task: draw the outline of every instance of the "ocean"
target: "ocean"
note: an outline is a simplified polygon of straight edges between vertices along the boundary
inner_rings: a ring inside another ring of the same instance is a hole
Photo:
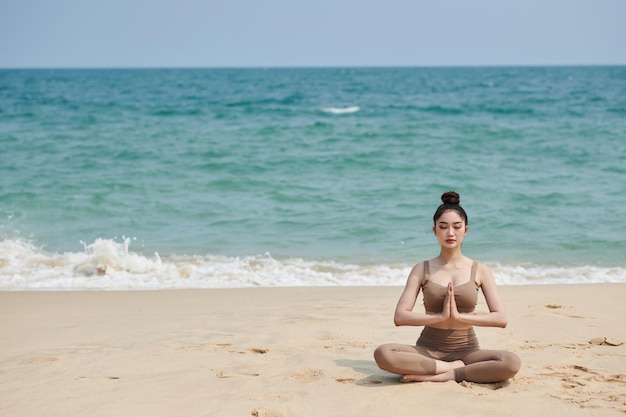
[[[413,264],[438,255],[439,248],[432,232],[432,217],[444,190],[457,190],[469,217],[470,230],[462,248],[465,254],[489,265],[500,285],[626,282],[626,66],[606,67],[345,68],[153,69],[102,69],[0,70],[0,290],[114,290],[274,286],[403,285]]]

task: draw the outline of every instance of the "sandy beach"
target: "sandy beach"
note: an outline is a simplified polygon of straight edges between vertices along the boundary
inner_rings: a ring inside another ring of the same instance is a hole
[[[401,287],[339,287],[265,288],[210,290],[84,292],[0,292],[0,415],[25,417],[86,416],[286,416],[528,416],[623,416],[626,411],[626,304],[626,284],[504,286],[499,288],[510,318],[507,329],[476,328],[482,347],[512,350],[521,356],[524,365],[516,378],[501,384],[439,383],[401,384],[398,377],[378,369],[371,355],[377,345],[387,342],[414,343],[421,328],[393,327],[392,315]],[[487,309],[482,299],[477,311]]]

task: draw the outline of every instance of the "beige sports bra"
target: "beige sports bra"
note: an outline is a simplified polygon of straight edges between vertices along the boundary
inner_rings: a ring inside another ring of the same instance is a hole
[[[431,313],[439,313],[443,311],[443,306],[447,291],[447,286],[435,283],[430,280],[429,262],[425,260],[424,265],[424,282],[422,287],[425,311]],[[478,295],[478,287],[475,277],[478,263],[474,261],[472,265],[470,279],[468,282],[454,287],[454,293],[458,311],[462,313],[471,313],[475,311]]]

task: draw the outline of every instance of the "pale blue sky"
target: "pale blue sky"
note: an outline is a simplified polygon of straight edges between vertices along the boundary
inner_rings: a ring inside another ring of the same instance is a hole
[[[0,0],[0,67],[250,67],[299,66],[417,66],[484,65],[626,65],[626,0],[376,0],[98,0]]]

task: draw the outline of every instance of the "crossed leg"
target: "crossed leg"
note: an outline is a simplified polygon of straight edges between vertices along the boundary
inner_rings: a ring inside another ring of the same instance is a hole
[[[439,360],[428,356],[417,346],[390,343],[380,346],[375,350],[374,355],[375,360],[380,368],[389,372],[404,375],[402,381],[406,382],[416,380],[428,380],[433,377],[446,377],[452,371],[452,379],[454,379],[454,369],[465,366],[465,363],[460,360],[448,361]],[[418,379],[411,379],[414,377]]]
[[[480,383],[489,383],[502,381],[511,378],[519,371],[521,364],[519,357],[514,353],[496,350],[477,350],[450,361],[435,359],[429,356],[417,346],[397,344],[385,344],[377,348],[374,353],[375,361],[381,369],[394,373],[403,375],[401,382],[442,382],[452,380],[459,382],[465,380]]]

